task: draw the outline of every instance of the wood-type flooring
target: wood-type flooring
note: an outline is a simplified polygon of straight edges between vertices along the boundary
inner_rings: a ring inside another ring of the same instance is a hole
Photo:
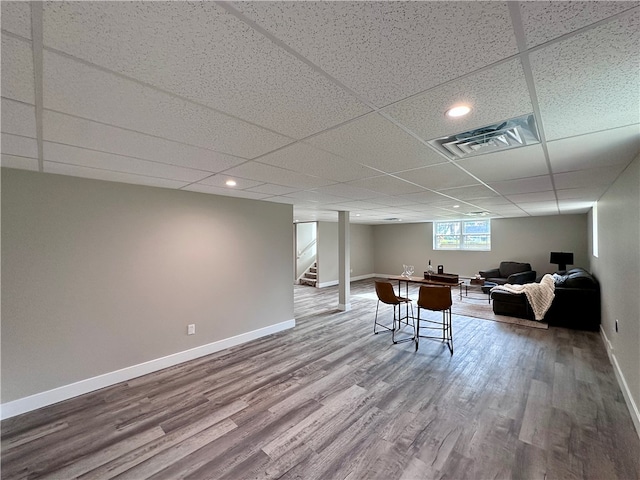
[[[3,421],[2,425],[2,478],[163,479],[442,479],[640,479],[640,443],[599,334],[555,328],[542,330],[453,315],[454,355],[439,341],[421,341],[418,353],[411,342],[393,345],[389,333],[372,334],[375,305],[372,279],[351,283],[352,311],[339,312],[337,288],[294,287],[296,328]],[[390,319],[391,307],[381,305],[381,314]]]

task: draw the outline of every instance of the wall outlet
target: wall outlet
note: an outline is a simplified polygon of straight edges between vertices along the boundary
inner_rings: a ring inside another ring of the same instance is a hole
[[[187,329],[187,333],[188,335],[192,335],[195,334],[195,324],[189,324]]]
[[[615,330],[617,334],[618,331],[618,319],[616,319],[615,322]]]

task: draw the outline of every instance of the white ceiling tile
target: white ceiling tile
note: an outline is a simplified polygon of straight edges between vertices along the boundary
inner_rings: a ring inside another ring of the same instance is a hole
[[[332,208],[335,208],[336,210],[355,211],[363,211],[380,208],[382,206],[386,204],[382,203],[377,203],[382,201],[382,198],[390,198],[388,197],[381,197],[379,196],[374,199],[376,202],[368,201],[362,201],[358,200],[354,201],[346,201],[336,204],[332,204]]]
[[[543,175],[549,173],[543,150],[541,145],[531,145],[505,151],[471,157],[464,159],[457,160],[456,163],[469,172],[481,180],[486,183]]]
[[[492,68],[446,84],[386,108],[384,111],[399,121],[425,140],[429,140],[485,126],[532,112],[533,110],[523,70],[519,60],[515,59]],[[466,104],[472,107],[471,113],[463,117],[452,118],[445,115],[446,110],[457,104]]]
[[[427,191],[423,191],[421,192],[411,193],[397,196],[397,198],[402,199],[413,202],[425,204],[434,204],[438,202],[445,201],[447,200],[447,197],[441,194],[435,192]]]
[[[606,167],[596,168],[570,172],[554,174],[554,182],[557,189],[579,188],[588,187],[598,187],[611,184],[626,167],[626,165],[613,165]]]
[[[54,142],[82,147],[99,151],[133,157],[212,172],[218,172],[246,161],[240,158],[143,134],[45,110],[43,114],[43,125],[44,139]]]
[[[236,7],[321,68],[377,105],[383,106],[494,62],[518,52],[508,10],[504,2],[235,2]]]
[[[473,204],[480,206],[493,210],[495,208],[499,208],[513,206],[512,202],[505,197],[501,196],[496,197],[479,199],[473,200]]]
[[[569,200],[592,201],[596,201],[604,194],[608,187],[607,185],[597,187],[574,188],[568,189],[561,189],[556,191],[558,200]]]
[[[304,174],[252,161],[230,169],[225,172],[226,175],[235,176],[246,179],[286,186],[302,188],[315,188],[328,185],[335,182]]]
[[[38,158],[38,149],[36,140],[33,138],[29,138],[10,134],[2,133],[1,138],[1,153],[4,154],[32,158]]]
[[[553,172],[557,173],[622,164],[629,164],[640,151],[640,124],[625,127],[553,141],[548,143],[548,151]]]
[[[124,173],[98,169],[79,166],[52,162],[44,162],[44,172],[72,176],[124,183],[176,189],[186,185],[185,182],[147,176]]]
[[[440,190],[449,188],[474,185],[479,182],[451,163],[436,165],[399,173],[396,175],[406,180],[432,190]]]
[[[291,136],[301,138],[370,111],[368,107],[320,74],[212,2],[119,2],[98,4],[91,2],[66,2],[44,5],[44,41],[46,45],[144,82]]]
[[[200,182],[183,187],[181,190],[225,196],[230,196],[240,198],[260,200],[270,196],[269,195],[241,190],[236,190],[232,191],[227,187],[219,187],[201,184]]]
[[[39,170],[38,160],[34,158],[21,157],[2,153],[1,156],[1,166],[7,168],[12,168],[28,170],[37,171]]]
[[[213,186],[225,189],[231,192],[241,190],[249,189],[263,184],[263,182],[240,178],[224,173],[210,176],[198,182],[203,185]],[[233,180],[237,183],[234,187],[230,187],[225,184],[229,180]],[[258,193],[267,193],[265,192],[255,192]]]
[[[518,214],[522,215],[523,211],[520,207],[510,203],[511,204],[499,205],[494,205],[487,209],[492,213],[502,215],[518,215]]]
[[[348,200],[347,198],[324,193],[313,190],[308,190],[306,191],[300,191],[291,193],[285,196],[292,198],[304,200],[315,203],[320,206],[321,205],[328,205],[327,208],[330,208],[331,204],[337,203],[344,202]]]
[[[374,191],[345,184],[336,184],[317,188],[315,191],[354,200],[365,200],[377,197],[380,194]]]
[[[67,164],[117,172],[161,178],[185,182],[195,182],[212,174],[207,172],[160,163],[85,149],[81,148],[47,142],[44,142],[43,147],[45,161]]]
[[[462,200],[473,200],[494,197],[499,195],[485,185],[473,185],[471,186],[452,188],[440,190],[440,193]]]
[[[24,1],[2,1],[0,4],[2,30],[4,30],[26,38],[31,40],[31,7],[30,2]]]
[[[536,216],[555,215],[559,214],[559,210],[556,201],[548,201],[546,202],[539,202],[523,203],[521,206],[524,211],[530,215]]]
[[[418,201],[407,198],[403,196],[394,196],[380,195],[375,198],[375,204],[371,204],[371,209],[376,208],[381,205],[399,207],[403,207],[412,208],[418,206],[418,205],[423,206]]]
[[[490,183],[489,185],[501,194],[504,195],[512,195],[520,193],[531,193],[547,191],[554,189],[553,188],[550,175],[544,175],[542,176],[531,177]]]
[[[554,203],[556,199],[554,191],[546,191],[544,192],[526,193],[511,195],[507,195],[507,198],[513,202],[521,205],[522,204],[537,202],[554,201]]]
[[[35,106],[3,98],[1,100],[1,128],[3,133],[8,133],[36,138]]]
[[[356,162],[375,168],[387,173],[392,173],[423,166],[446,162],[446,159],[398,127],[388,120],[377,114],[370,114],[349,123],[306,140],[306,142],[347,159]]]
[[[378,171],[345,159],[326,151],[304,143],[298,142],[258,158],[259,162],[292,170],[336,181],[347,181],[379,175]]]
[[[405,180],[389,175],[385,175],[349,182],[348,185],[367,189],[387,195],[397,195],[420,192],[424,190],[422,187],[410,183]]]
[[[285,195],[296,191],[299,189],[272,184],[262,184],[257,186],[245,189],[248,191],[270,195]]]
[[[45,108],[160,137],[245,158],[251,158],[292,142],[288,138],[202,106],[191,103],[138,83],[73,60],[67,57],[44,51],[44,104]]]
[[[624,17],[553,44],[530,54],[531,65],[541,112],[543,125],[547,140],[555,139],[640,123],[640,92],[637,84],[640,73],[640,63],[638,53],[640,49],[640,9]]]
[[[8,98],[31,104],[35,104],[33,58],[31,42],[26,41],[15,38],[2,32],[1,79],[1,92],[2,96]]]
[[[290,204],[294,205],[293,204],[295,203],[295,199],[289,197],[279,196],[272,196],[270,197],[266,197],[265,200],[266,201],[277,203]]]
[[[519,3],[523,25],[528,47],[532,47],[577,30],[638,5],[636,2],[620,1],[545,1],[525,1]]]

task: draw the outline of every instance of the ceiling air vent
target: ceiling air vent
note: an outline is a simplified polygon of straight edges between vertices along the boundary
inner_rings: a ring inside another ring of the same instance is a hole
[[[447,137],[433,140],[428,142],[451,159],[456,159],[511,149],[533,144],[540,143],[537,128],[533,114],[523,116]]]

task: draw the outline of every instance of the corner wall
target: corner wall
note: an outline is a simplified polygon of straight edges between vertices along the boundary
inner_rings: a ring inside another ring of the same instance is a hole
[[[640,225],[640,156],[638,156],[620,176],[598,202],[597,210],[598,222],[598,257],[590,256],[593,271],[600,281],[602,300],[602,322],[601,329],[608,351],[637,430],[640,436]],[[618,333],[614,326],[618,318]]]
[[[293,267],[292,209],[289,205],[45,174],[2,168],[2,323],[1,327],[2,381],[1,399],[3,404],[136,366],[188,352],[196,354],[213,345],[229,346],[294,324],[291,274]],[[196,324],[196,334],[187,336],[187,324]]]

